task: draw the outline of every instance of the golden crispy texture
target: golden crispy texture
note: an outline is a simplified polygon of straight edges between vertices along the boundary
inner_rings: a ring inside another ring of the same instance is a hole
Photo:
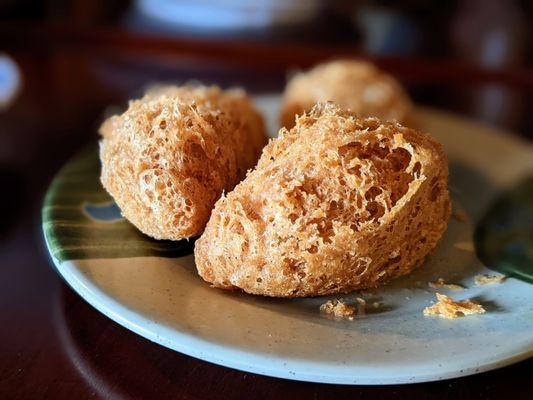
[[[247,170],[255,165],[266,139],[263,122],[261,117],[244,92],[237,90],[222,91],[217,87],[170,86],[158,88],[148,92],[142,99],[131,101],[126,112],[119,116],[114,116],[104,122],[101,128],[100,156],[102,164],[101,182],[114,199],[125,217],[144,233],[157,239],[179,240],[197,235],[204,229],[214,204],[224,190],[231,190],[245,175]]]
[[[475,284],[476,286],[480,286],[488,284],[501,283],[506,279],[506,276],[499,274],[495,275],[481,274],[475,276]]]
[[[463,290],[465,289],[462,285],[446,283],[443,278],[438,278],[436,281],[432,282],[428,282],[428,286],[435,289],[445,287],[449,289],[456,290]]]
[[[388,121],[396,120],[401,123],[409,123],[412,104],[408,96],[398,82],[391,76],[381,71],[370,63],[352,60],[339,60],[319,65],[305,73],[301,73],[292,78],[287,85],[283,98],[280,119],[281,125],[289,129],[295,124],[295,116],[299,115],[308,110],[318,102],[332,101],[342,107],[351,110],[361,117],[376,117]]]
[[[437,315],[449,319],[455,318],[468,315],[485,313],[483,306],[476,302],[470,300],[456,301],[440,293],[436,293],[436,295],[438,302],[431,306],[424,308],[424,315]]]
[[[331,104],[316,106],[310,113],[299,118],[295,127],[289,131],[282,129],[279,136],[266,146],[256,168],[230,193],[218,200],[202,237],[196,242],[195,255],[198,271],[205,280],[220,288],[240,288],[249,293],[280,297],[297,297],[323,295],[374,287],[409,272],[421,263],[438,242],[446,228],[450,212],[450,200],[447,188],[448,166],[441,145],[428,135],[391,123],[386,123],[374,118],[362,119]]]
[[[334,300],[329,300],[325,303],[320,306],[320,311],[325,314],[330,316],[336,319],[346,319],[353,320],[357,312],[357,307],[353,305],[348,305],[341,299],[336,299]]]

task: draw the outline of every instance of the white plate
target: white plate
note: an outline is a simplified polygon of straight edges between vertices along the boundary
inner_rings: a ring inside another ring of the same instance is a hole
[[[353,321],[333,321],[320,316],[319,307],[327,298],[287,300],[262,298],[210,288],[196,273],[190,244],[168,252],[168,244],[147,239],[133,230],[127,222],[116,218],[116,208],[107,203],[107,196],[99,186],[96,153],[90,152],[67,164],[51,186],[43,210],[43,226],[48,248],[59,273],[87,302],[118,323],[150,340],[177,351],[211,362],[245,371],[277,377],[307,381],[346,384],[386,384],[431,381],[467,375],[503,366],[530,357],[533,353],[533,289],[528,283],[511,278],[503,283],[476,287],[472,279],[478,273],[492,273],[477,260],[472,243],[473,225],[482,215],[491,201],[502,189],[514,184],[533,169],[533,153],[531,147],[516,138],[448,114],[423,108],[417,108],[417,122],[444,144],[450,160],[450,186],[455,205],[465,209],[470,220],[462,222],[452,219],[444,238],[433,256],[416,272],[376,291],[374,296],[384,305]],[[485,305],[488,313],[451,320],[423,316],[422,311],[435,300],[434,291],[426,283],[440,277],[467,287],[464,291],[438,290],[457,299],[475,298]],[[267,116],[269,130],[276,131],[278,96],[262,96],[256,100]],[[180,253],[189,255],[174,258],[161,256]],[[356,293],[342,297],[353,301]],[[154,252],[159,256],[145,256]]]

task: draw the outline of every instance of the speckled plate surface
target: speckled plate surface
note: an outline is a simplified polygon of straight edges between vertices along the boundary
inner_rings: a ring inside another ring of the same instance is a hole
[[[357,295],[366,298],[369,304],[380,302],[377,308],[369,306],[366,314],[351,321],[334,321],[319,314],[319,306],[329,298],[286,300],[263,298],[209,288],[196,274],[192,252],[194,241],[171,242],[151,240],[136,231],[120,214],[100,185],[97,152],[92,148],[76,157],[61,170],[49,189],[43,209],[43,229],[47,246],[58,272],[75,291],[98,310],[125,327],[159,344],[200,359],[242,370],[277,377],[307,381],[348,384],[389,384],[438,380],[476,373],[506,365],[533,356],[533,286],[514,277],[498,284],[475,286],[474,275],[493,272],[485,268],[476,255],[473,240],[474,227],[501,191],[517,184],[533,172],[533,152],[531,146],[514,137],[451,115],[429,109],[417,108],[417,123],[443,143],[450,160],[450,187],[455,207],[464,210],[468,217],[466,221],[452,220],[438,249],[419,270],[371,293],[344,295],[345,301],[354,301]],[[484,314],[450,320],[423,316],[423,309],[435,301],[434,290],[426,284],[439,278],[464,286],[465,290],[437,289],[456,299],[473,298],[481,302],[488,311]],[[256,102],[264,110],[271,133],[276,131],[278,96],[262,96]]]

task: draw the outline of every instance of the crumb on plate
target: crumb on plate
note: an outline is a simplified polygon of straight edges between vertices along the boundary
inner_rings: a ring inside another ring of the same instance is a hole
[[[463,290],[465,289],[462,285],[446,283],[443,278],[438,278],[436,281],[432,282],[428,282],[428,286],[435,289],[445,287],[454,290]]]
[[[451,319],[468,315],[485,313],[485,310],[482,305],[477,302],[469,300],[456,301],[449,297],[439,293],[436,293],[436,295],[438,302],[431,306],[424,308],[424,315],[438,315],[444,318]]]
[[[325,303],[320,306],[320,311],[325,314],[340,319],[346,319],[353,320],[357,312],[357,305],[349,305],[345,303],[342,299],[335,299],[333,300],[329,300]],[[358,300],[358,305],[362,304]]]
[[[501,274],[494,275],[484,274],[480,274],[475,276],[474,281],[475,279],[475,285],[478,286],[489,284],[499,283],[503,282],[506,278],[506,276]]]

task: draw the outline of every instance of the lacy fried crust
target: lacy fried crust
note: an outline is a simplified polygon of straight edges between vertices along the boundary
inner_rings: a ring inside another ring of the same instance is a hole
[[[331,104],[322,104],[298,119],[295,127],[289,131],[282,129],[279,138],[273,140],[266,146],[256,168],[232,191],[218,200],[202,237],[196,242],[195,257],[199,274],[214,286],[227,289],[239,288],[249,293],[280,297],[299,297],[331,294],[378,286],[396,277],[409,273],[434,249],[446,228],[450,213],[450,200],[447,188],[448,166],[441,145],[428,135],[399,125],[372,118],[362,119]]]
[[[171,86],[152,89],[140,100],[131,101],[126,112],[105,121],[101,127],[100,157],[102,165],[101,180],[104,187],[110,193],[126,218],[144,233],[157,239],[179,240],[197,235],[203,231],[215,202],[224,190],[231,190],[245,175],[247,170],[254,166],[266,141],[262,118],[243,91],[237,90],[222,91],[218,87],[188,86],[177,87]]]

